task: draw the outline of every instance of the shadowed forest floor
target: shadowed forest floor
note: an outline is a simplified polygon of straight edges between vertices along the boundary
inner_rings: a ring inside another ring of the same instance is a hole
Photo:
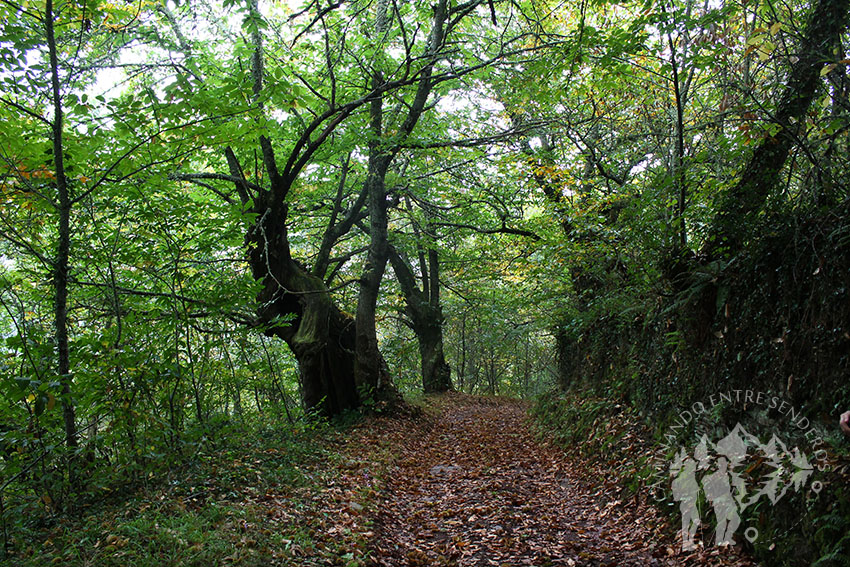
[[[754,565],[731,550],[710,547],[684,555],[670,522],[646,503],[565,450],[537,437],[525,403],[516,400],[449,394],[423,399],[422,409],[404,415],[371,417],[350,428],[321,427],[297,432],[274,428],[255,438],[235,438],[214,451],[198,454],[192,467],[171,473],[154,485],[114,492],[104,501],[86,508],[77,516],[57,517],[48,527],[19,543],[11,564],[29,567],[49,565],[120,567],[296,566],[397,567],[573,566],[594,567],[708,566]]]

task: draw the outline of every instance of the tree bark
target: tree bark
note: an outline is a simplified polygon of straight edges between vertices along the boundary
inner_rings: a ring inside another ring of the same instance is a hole
[[[325,415],[336,415],[348,409],[357,408],[361,402],[354,380],[354,368],[355,326],[353,317],[341,311],[335,304],[325,283],[291,258],[286,226],[286,205],[277,203],[269,203],[258,216],[255,224],[248,233],[249,261],[254,278],[264,284],[258,295],[258,316],[265,334],[285,340],[298,361],[303,387],[302,395],[305,407]]]
[[[246,212],[256,216],[246,238],[250,266],[255,279],[263,284],[259,296],[258,318],[266,334],[280,337],[287,342],[299,363],[305,405],[330,415],[359,406],[375,395],[374,401],[394,400],[397,396],[385,362],[378,348],[375,315],[380,285],[387,261],[387,205],[386,174],[403,141],[415,128],[433,86],[432,71],[443,44],[448,12],[448,0],[440,0],[434,10],[434,25],[421,60],[425,62],[414,81],[416,92],[393,136],[384,136],[382,98],[391,90],[377,66],[372,72],[370,94],[343,106],[335,105],[314,119],[299,138],[279,172],[270,140],[260,136],[261,156],[269,188],[249,184],[234,153],[228,149],[226,155],[230,174]],[[344,219],[335,226],[333,216],[312,271],[292,258],[287,232],[287,194],[298,174],[341,122],[358,108],[368,103],[370,109],[370,133],[368,175],[363,191]],[[364,204],[368,207],[370,242],[361,281],[356,318],[342,312],[334,303],[325,280],[329,254],[334,242],[361,219],[360,210]],[[253,44],[252,73],[255,102],[262,110],[259,94],[263,86],[262,36],[256,29],[251,36]],[[376,27],[376,42],[380,41],[391,20],[388,0],[379,3]],[[246,0],[250,14],[258,16],[257,0]]]
[[[429,308],[426,312],[425,316],[420,318],[419,324],[414,324],[413,328],[418,340],[421,359],[421,368],[423,384],[423,392],[428,393],[438,393],[452,390],[451,374],[449,366],[445,359],[443,344],[442,315],[441,310],[434,311]]]
[[[73,453],[78,445],[75,407],[72,399],[70,353],[68,326],[68,287],[70,255],[70,218],[72,207],[72,201],[68,186],[64,162],[63,125],[63,110],[60,86],[59,67],[54,24],[53,0],[47,0],[45,6],[45,33],[48,46],[51,77],[51,91],[54,116],[52,123],[52,149],[55,167],[57,198],[56,206],[59,218],[57,251],[53,266],[55,336],[57,348],[57,371],[61,387],[65,442],[70,451],[68,464],[71,483],[75,485],[76,475]]]
[[[363,393],[374,394],[382,398],[391,393],[392,387],[388,369],[379,351],[376,327],[376,310],[380,286],[387,263],[387,233],[388,227],[385,178],[391,157],[380,154],[381,150],[378,142],[373,142],[367,179],[370,240],[366,261],[361,278],[356,315],[355,365],[354,374],[356,387]]]
[[[376,311],[381,282],[386,268],[388,239],[387,195],[385,183],[386,175],[395,154],[385,149],[383,141],[383,97],[375,97],[370,106],[370,129],[372,138],[369,143],[368,171],[364,189],[367,196],[370,240],[366,260],[361,277],[356,316],[355,361],[354,376],[356,386],[361,393],[378,394],[383,391],[390,380],[389,372],[379,351],[376,327]],[[386,3],[380,2],[376,35],[381,36],[386,28]],[[375,70],[372,79],[372,88],[378,90],[383,80],[381,70]]]
[[[434,261],[428,270],[423,270],[423,289],[427,287],[427,293],[417,286],[413,271],[408,262],[394,248],[389,247],[389,258],[406,301],[406,312],[410,320],[410,326],[416,335],[421,358],[421,368],[423,391],[427,393],[438,393],[452,390],[450,367],[445,359],[443,344],[443,317],[439,297],[439,286],[438,265]]]
[[[378,348],[375,320],[377,300],[388,257],[388,233],[386,175],[394,158],[400,150],[400,144],[412,133],[425,109],[425,105],[433,87],[431,78],[434,62],[443,43],[445,22],[448,16],[447,0],[441,0],[434,8],[433,24],[424,57],[432,58],[421,71],[415,94],[404,117],[393,136],[385,136],[384,122],[383,96],[376,96],[370,103],[370,125],[369,160],[366,188],[368,197],[369,229],[370,242],[361,282],[357,308],[355,382],[360,390],[373,390],[381,398],[393,397],[396,393],[390,382],[389,372]],[[376,41],[381,41],[389,25],[387,13],[389,3],[382,0],[378,5],[376,24]],[[376,66],[372,76],[372,91],[379,92],[384,80],[382,71]]]
[[[335,226],[332,221],[323,240],[321,253],[312,272],[293,258],[288,237],[288,194],[298,172],[321,142],[354,107],[350,111],[340,111],[315,141],[309,133],[323,123],[324,118],[317,119],[295,145],[296,149],[288,157],[282,174],[279,169],[271,141],[261,135],[259,139],[262,160],[269,184],[269,189],[255,187],[253,196],[238,160],[230,147],[226,151],[227,163],[243,206],[256,217],[246,236],[249,263],[254,278],[263,284],[258,296],[257,316],[265,334],[282,338],[296,357],[301,377],[303,403],[307,409],[330,416],[360,407],[364,400],[356,380],[356,327],[354,318],[337,307],[323,278],[327,265],[327,258],[333,245],[353,224],[364,202],[359,199],[345,219]],[[251,67],[255,102],[262,111],[260,95],[264,82],[262,36],[258,28],[252,32],[253,51]],[[259,18],[258,0],[247,0],[249,14]],[[375,342],[374,358],[379,365],[386,366]],[[335,215],[341,204],[341,195],[335,203]],[[303,150],[306,155],[299,158],[297,153]]]

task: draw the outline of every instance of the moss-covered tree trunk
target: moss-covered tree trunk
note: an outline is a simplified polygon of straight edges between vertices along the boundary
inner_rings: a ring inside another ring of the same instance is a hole
[[[332,218],[323,238],[319,254],[312,271],[292,257],[288,233],[288,198],[291,187],[310,154],[322,145],[311,138],[311,129],[320,127],[324,119],[319,117],[295,144],[296,148],[307,146],[307,155],[297,159],[297,151],[290,155],[283,170],[279,170],[272,143],[264,136],[259,137],[260,153],[269,187],[249,186],[237,157],[229,147],[226,151],[228,167],[243,206],[255,219],[247,232],[248,258],[253,276],[262,286],[257,298],[258,321],[267,335],[279,337],[286,341],[297,360],[301,376],[303,401],[306,408],[327,415],[337,415],[348,409],[358,408],[363,403],[356,381],[356,327],[354,318],[340,310],[333,300],[326,282],[322,279],[328,267],[328,257],[335,242],[351,228],[363,204],[363,200],[358,200],[342,221],[336,224],[337,216],[342,208],[341,195],[337,198]],[[263,40],[259,27],[252,31],[253,54],[251,66],[255,101],[261,111],[263,107],[261,95],[264,83]],[[346,114],[354,109],[355,105],[348,110],[341,111],[322,132],[320,137],[327,137]],[[250,17],[260,18],[257,0],[246,0]],[[384,361],[377,351],[375,360]],[[345,184],[342,176],[340,192]]]
[[[420,324],[414,324],[413,328],[418,340],[421,359],[421,366],[423,391],[427,393],[436,393],[450,391],[452,387],[450,368],[445,359],[443,344],[442,314],[440,309],[432,310],[429,305],[425,310],[424,317],[419,318]]]
[[[387,261],[387,198],[384,180],[392,157],[382,154],[377,143],[372,143],[369,170],[367,177],[368,209],[370,232],[370,242],[364,267],[361,277],[356,316],[354,377],[358,390],[380,400],[391,401],[395,396],[388,369],[379,349],[377,338],[376,317],[377,301]],[[380,115],[377,119],[380,125]]]
[[[439,295],[439,266],[436,251],[432,249],[429,254],[431,262],[426,264],[422,253],[420,258],[422,277],[422,289],[417,285],[415,276],[409,261],[394,248],[389,247],[389,258],[405,298],[406,310],[410,326],[417,338],[421,360],[421,367],[423,391],[430,393],[444,392],[452,390],[450,366],[446,363],[443,345],[443,317]]]
[[[306,407],[326,415],[334,415],[359,406],[361,401],[354,382],[354,361],[355,329],[354,318],[337,308],[323,280],[310,273],[291,257],[286,227],[286,205],[272,201],[258,207],[256,221],[248,233],[249,261],[254,278],[263,283],[258,299],[258,317],[265,333],[285,340],[295,356],[302,376],[303,400]]]

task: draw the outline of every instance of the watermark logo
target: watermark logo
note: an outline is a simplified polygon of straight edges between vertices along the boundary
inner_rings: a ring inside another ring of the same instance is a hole
[[[682,518],[681,535],[683,552],[697,548],[696,534],[711,512],[714,517],[715,532],[714,543],[719,546],[735,545],[739,529],[748,541],[755,542],[759,535],[756,527],[743,525],[746,510],[762,500],[775,504],[792,491],[798,492],[807,489],[817,493],[823,485],[814,478],[815,472],[825,470],[826,456],[823,439],[807,418],[780,397],[750,390],[733,390],[709,398],[707,402],[698,402],[681,412],[665,436],[668,454],[676,447],[674,459],[663,469],[665,484],[663,494],[678,503]],[[761,437],[751,433],[739,422],[730,431],[718,433],[718,426],[710,422],[718,416],[714,409],[721,404],[725,407],[740,405],[745,412],[763,414],[770,411],[781,419],[773,424],[774,431]],[[691,432],[697,442],[681,443],[684,432]],[[798,443],[791,448],[780,436]],[[799,447],[801,441],[808,453]]]

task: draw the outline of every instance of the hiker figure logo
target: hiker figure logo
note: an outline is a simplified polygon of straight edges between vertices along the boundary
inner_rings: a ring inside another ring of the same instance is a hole
[[[734,537],[740,525],[743,512],[764,497],[774,504],[784,497],[790,488],[800,492],[815,470],[806,455],[796,447],[791,450],[774,434],[766,444],[750,433],[739,423],[722,439],[714,444],[703,434],[691,454],[684,447],[679,450],[669,467],[672,497],[679,503],[682,519],[681,537],[683,552],[696,549],[695,536],[701,524],[700,501],[710,505],[715,517],[715,544],[719,546],[735,545]],[[752,543],[758,538],[758,532],[755,527],[747,527],[743,536]],[[820,490],[813,483],[813,491]],[[701,491],[705,500],[699,499]]]

